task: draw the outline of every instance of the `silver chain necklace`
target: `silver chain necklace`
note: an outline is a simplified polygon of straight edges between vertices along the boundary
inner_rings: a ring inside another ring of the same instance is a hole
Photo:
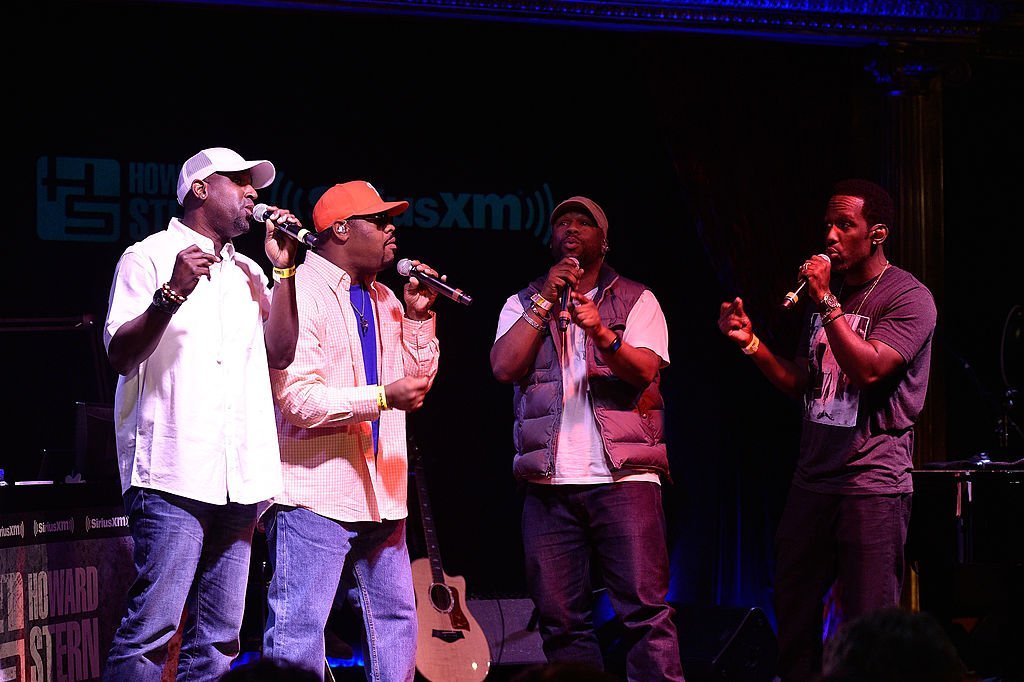
[[[886,263],[882,270],[868,289],[859,302],[857,307],[852,314],[856,316],[863,307],[865,302],[889,267],[891,263],[887,262]],[[842,285],[839,292],[842,293]]]
[[[367,292],[360,286],[359,289],[362,294],[361,299],[361,306],[358,310],[350,299],[350,303],[355,313],[359,316],[360,322],[360,330],[362,335],[365,336],[368,331],[369,326],[369,322],[364,314],[366,301],[369,297]]]

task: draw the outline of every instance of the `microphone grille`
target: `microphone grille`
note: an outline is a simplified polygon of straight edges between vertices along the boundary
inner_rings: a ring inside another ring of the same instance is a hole
[[[826,262],[831,263],[831,259],[828,255],[823,253],[821,253],[817,254],[817,258],[818,257],[825,260]]]
[[[399,260],[396,267],[399,274],[403,276],[409,276],[412,272],[412,265],[411,260],[407,258],[404,258]]]
[[[258,222],[265,222],[269,206],[263,203],[259,203],[254,206],[252,213],[254,219]]]

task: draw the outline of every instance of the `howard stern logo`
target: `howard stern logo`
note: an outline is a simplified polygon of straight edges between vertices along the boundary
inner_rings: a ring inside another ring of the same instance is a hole
[[[158,162],[55,156],[42,156],[36,160],[36,199],[37,232],[40,239],[53,241],[134,242],[165,228],[170,218],[182,215],[176,199],[178,165]],[[420,196],[384,196],[385,200],[407,200],[410,208],[394,220],[397,227],[427,229],[479,230],[513,233],[536,238],[546,245],[550,239],[549,215],[555,206],[549,186],[543,182],[538,188],[502,193],[439,192]],[[260,192],[268,203],[289,208],[301,217],[310,215],[317,199],[328,188],[324,185],[307,191],[278,171],[274,184]]]

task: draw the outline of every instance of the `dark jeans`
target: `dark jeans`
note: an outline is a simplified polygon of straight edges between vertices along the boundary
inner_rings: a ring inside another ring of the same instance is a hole
[[[847,621],[874,609],[899,605],[905,567],[904,551],[911,509],[911,494],[873,495],[844,495],[815,493],[791,485],[776,537],[775,606],[778,626],[779,674],[783,682],[801,682],[817,679],[821,674],[824,598],[833,583],[841,621]]]
[[[527,582],[537,610],[544,651],[549,661],[576,661],[603,668],[602,653],[594,627],[590,559],[596,561],[612,606],[627,632],[626,674],[630,682],[683,681],[673,608],[666,601],[669,578],[669,565],[665,534],[666,530],[660,485],[650,481],[595,485],[527,485],[522,520]]]

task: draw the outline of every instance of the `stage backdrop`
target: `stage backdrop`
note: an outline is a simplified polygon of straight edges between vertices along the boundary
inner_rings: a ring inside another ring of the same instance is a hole
[[[669,319],[671,366],[664,373],[673,482],[665,488],[673,565],[673,600],[763,607],[771,614],[772,536],[795,456],[798,413],[716,329],[719,302],[743,294],[766,340],[780,351],[794,347],[797,316],[782,316],[776,308],[804,258],[821,250],[823,199],[832,180],[848,176],[883,177],[888,156],[884,90],[866,67],[872,55],[861,48],[774,43],[734,37],[496,24],[184,4],[38,3],[14,23],[17,61],[11,63],[5,273],[6,290],[0,301],[7,378],[3,412],[9,440],[2,463],[14,477],[35,478],[45,452],[53,459],[72,451],[74,402],[109,400],[113,376],[96,344],[114,265],[125,246],[163,227],[176,212],[175,179],[182,160],[206,146],[226,146],[275,163],[279,175],[259,200],[289,207],[310,225],[312,205],[327,186],[351,179],[369,179],[386,198],[408,200],[412,208],[397,221],[399,256],[425,260],[475,298],[472,307],[437,302],[442,370],[423,410],[410,416],[410,426],[430,464],[431,491],[443,561],[448,574],[465,576],[470,596],[523,593],[518,492],[511,477],[512,389],[493,380],[487,358],[504,298],[550,267],[548,214],[558,201],[576,193],[598,200],[609,216],[610,265],[650,285]],[[965,455],[988,444],[995,419],[987,399],[998,386],[997,345],[1002,317],[1019,296],[1020,224],[1014,199],[1021,187],[1022,134],[1010,103],[1020,101],[1022,77],[1016,65],[979,61],[974,78],[947,92],[946,168],[927,169],[946,178],[948,278],[935,362],[951,364],[949,451]],[[258,234],[238,239],[239,248],[266,264]],[[952,357],[970,360],[972,374],[961,372]],[[395,272],[380,277],[394,288],[403,283]]]

